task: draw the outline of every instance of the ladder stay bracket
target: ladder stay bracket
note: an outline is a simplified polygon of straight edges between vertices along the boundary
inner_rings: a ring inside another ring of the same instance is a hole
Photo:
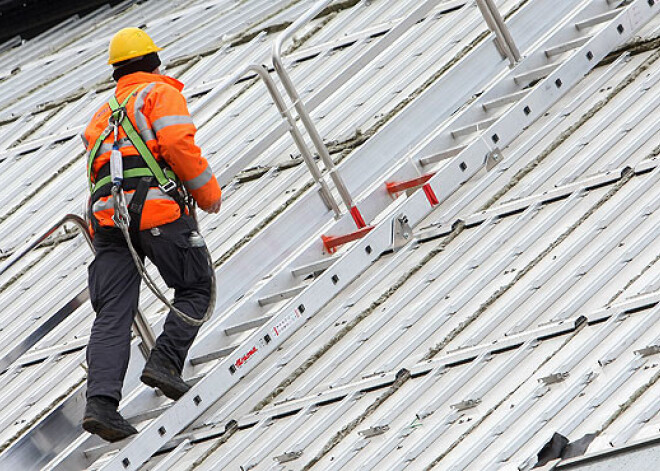
[[[374,227],[372,226],[367,226],[347,234],[335,236],[329,236],[323,235],[321,236],[325,250],[327,253],[331,254],[336,252],[337,248],[347,243],[360,239],[370,232]]]

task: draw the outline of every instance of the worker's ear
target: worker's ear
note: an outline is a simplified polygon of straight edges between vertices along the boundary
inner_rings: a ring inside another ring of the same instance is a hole
[[[152,74],[161,75],[161,72],[159,67],[158,67],[152,71]]]

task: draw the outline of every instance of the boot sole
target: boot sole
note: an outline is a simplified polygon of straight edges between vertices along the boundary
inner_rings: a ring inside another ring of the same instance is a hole
[[[183,391],[172,386],[160,375],[156,373],[146,371],[141,374],[140,380],[145,384],[153,388],[157,388],[161,390],[165,396],[173,400],[177,400],[181,398],[188,390]]]
[[[110,442],[115,442],[123,440],[135,434],[135,432],[126,432],[111,428],[98,420],[93,418],[84,418],[82,424],[82,428],[88,432],[97,435],[103,439]]]

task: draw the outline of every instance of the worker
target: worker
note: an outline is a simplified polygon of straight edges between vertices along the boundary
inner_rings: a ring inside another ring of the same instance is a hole
[[[194,141],[196,130],[182,94],[183,84],[176,79],[160,74],[159,48],[145,32],[138,28],[125,28],[116,33],[110,42],[108,63],[113,66],[113,77],[117,84],[113,97],[96,111],[83,135],[88,157],[88,176],[91,194],[89,216],[94,238],[95,258],[89,267],[89,292],[92,305],[96,313],[87,349],[87,401],[82,425],[85,430],[111,442],[121,440],[138,432],[118,412],[123,382],[129,360],[131,327],[138,305],[141,277],[130,251],[128,241],[142,260],[146,257],[155,265],[168,287],[174,289],[174,306],[192,318],[201,319],[211,302],[213,268],[209,262],[208,252],[186,203],[192,200],[207,213],[218,213],[221,205],[221,190],[209,164]],[[165,321],[162,332],[148,358],[140,379],[149,386],[159,388],[167,398],[178,399],[191,387],[180,378],[185,358],[199,328],[185,322],[171,310]],[[129,238],[117,227],[113,187],[116,177],[120,183],[130,218]],[[114,175],[117,163],[122,168],[120,176]]]

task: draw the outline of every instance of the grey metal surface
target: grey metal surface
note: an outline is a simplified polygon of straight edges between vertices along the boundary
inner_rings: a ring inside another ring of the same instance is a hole
[[[492,469],[530,465],[540,447],[556,429],[574,438],[605,427],[590,451],[651,436],[658,425],[654,358],[633,353],[656,343],[655,305],[660,282],[657,259],[657,190],[654,155],[658,134],[652,115],[656,102],[657,64],[649,51],[597,68],[502,152],[503,159],[491,173],[480,172],[453,194],[419,226],[440,239],[419,241],[377,261],[231,392],[244,400],[228,409],[243,427],[199,465],[200,469],[247,467],[257,469],[302,469],[349,420],[362,416],[402,367],[418,372],[314,465],[314,469],[426,468],[443,456],[436,469]],[[410,2],[362,2],[340,11],[294,54],[305,59],[288,65],[304,97],[311,97],[312,115],[326,141],[340,141],[370,127],[479,34],[475,6],[427,17],[329,96],[316,95],[324,76],[338,77],[348,57],[358,57],[377,41],[370,29],[386,31],[404,16]],[[271,36],[262,36],[239,46],[220,48],[175,69],[192,89],[191,109],[200,120],[200,141],[218,172],[238,157],[248,167],[264,165],[266,170],[250,181],[227,179],[223,215],[201,219],[216,258],[227,253],[294,193],[310,180],[302,167],[275,168],[295,151],[262,87],[237,84],[214,94],[205,91],[222,85],[241,63],[265,60]],[[77,138],[53,145],[57,135],[70,136],[105,97],[88,90],[58,109],[43,111],[0,125],[2,200],[22,194],[23,205],[3,205],[0,225],[2,252],[10,252],[47,222],[82,206],[84,172]],[[7,371],[6,401],[20,397],[16,413],[3,408],[4,443],[58,403],[69,408],[62,423],[49,416],[62,432],[75,429],[76,408],[62,397],[84,377],[81,352],[90,325],[91,309],[85,305]],[[85,285],[86,249],[76,239],[43,248],[0,277],[4,353]],[[189,2],[165,13],[135,5],[126,15],[148,15],[148,31],[171,46],[172,57],[193,45],[200,51],[214,42],[199,31],[243,17],[242,29],[278,10],[273,2],[251,2],[241,13],[226,3]],[[177,438],[168,453],[155,457],[144,469],[187,469],[213,446],[225,427],[227,399],[216,404],[189,431],[191,442]],[[100,58],[105,43],[82,40],[92,32],[85,19],[51,44],[26,44],[24,57],[13,54],[7,63],[25,64],[17,78],[39,65],[55,76],[67,66],[67,54],[43,52],[61,42]],[[7,78],[2,85],[6,113],[33,108],[42,98],[68,94],[83,68],[56,79],[51,86],[31,91],[30,81]],[[141,388],[129,389],[124,413],[136,415],[163,402]],[[392,296],[320,355],[316,353],[390,290]],[[193,356],[212,353],[214,330],[240,324],[222,324],[220,316],[193,350]],[[469,223],[438,255],[416,268],[445,238],[457,217]],[[462,364],[448,363],[431,373],[420,360],[440,343],[437,359],[461,357]],[[124,15],[119,7],[96,15],[108,37]],[[272,24],[298,16],[312,2],[302,2],[266,20]],[[281,406],[269,406],[256,416],[250,410],[276,389]],[[145,292],[145,314],[158,324],[160,306]],[[10,134],[31,127],[36,132],[13,149]],[[74,430],[68,443],[87,450],[96,446]],[[643,303],[621,319],[614,311],[617,303]],[[199,378],[214,364],[206,360],[186,369]],[[569,376],[544,388],[537,380],[564,372]],[[62,449],[25,441],[32,454]],[[301,402],[294,414],[280,417],[276,409]],[[365,189],[355,174],[348,170],[347,186]],[[485,83],[462,96],[459,104],[488,88]],[[660,23],[654,21],[640,33],[650,39]],[[335,47],[341,35],[355,35],[357,41]],[[178,20],[189,35],[169,36]],[[397,290],[400,277],[413,268],[417,272]],[[276,387],[302,366],[299,374],[280,391]],[[315,398],[337,393],[335,402],[319,403]],[[594,323],[574,328],[580,314]],[[34,397],[21,397],[21,392],[34,383]],[[291,268],[319,262],[321,253]],[[230,315],[236,298],[227,298],[224,307]],[[274,265],[262,268],[265,278],[279,269]],[[375,389],[364,392],[360,384],[371,380]],[[65,58],[50,69],[48,57]],[[30,99],[12,104],[20,91]],[[515,2],[503,2],[500,11],[507,12]],[[64,368],[45,375],[54,364]],[[51,390],[56,376],[60,390]],[[604,97],[604,106],[591,110]]]
[[[594,470],[603,471],[618,470],[626,468],[644,471],[657,469],[660,465],[660,456],[658,439],[641,441],[599,453],[590,454],[584,457],[552,463],[548,465],[548,469],[558,469]]]

